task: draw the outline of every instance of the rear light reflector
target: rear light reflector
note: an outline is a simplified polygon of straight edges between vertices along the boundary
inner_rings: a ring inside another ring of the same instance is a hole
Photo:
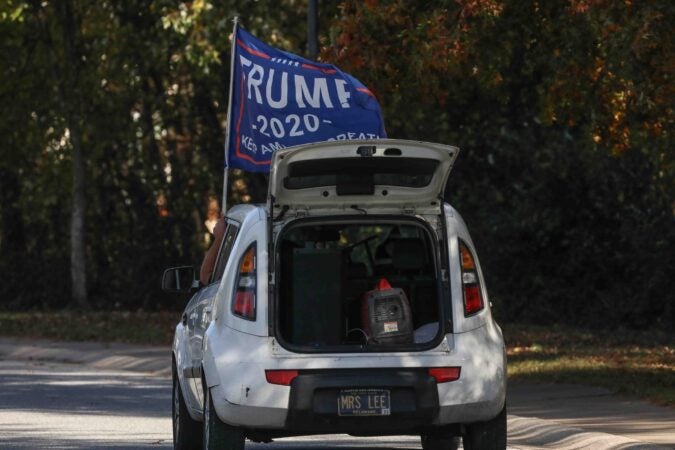
[[[428,371],[429,375],[435,378],[437,383],[442,383],[454,381],[459,379],[461,371],[461,367],[439,367],[437,368],[429,368]]]
[[[476,274],[475,272],[466,272],[462,274],[462,278],[463,284],[468,284],[477,283],[477,279]]]
[[[462,274],[462,281],[464,304],[464,312],[466,317],[477,313],[484,308],[484,303],[476,266],[475,260],[473,255],[468,247],[461,239],[459,243]]]
[[[266,370],[265,373],[267,382],[271,384],[290,386],[292,380],[298,376],[298,370]]]

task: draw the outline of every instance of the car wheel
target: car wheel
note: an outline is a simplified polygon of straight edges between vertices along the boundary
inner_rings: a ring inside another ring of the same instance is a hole
[[[205,388],[204,409],[203,434],[204,450],[211,450],[215,449],[222,450],[244,450],[245,442],[245,437],[243,431],[237,428],[224,423],[219,419],[214,409],[209,387]]]
[[[502,410],[494,419],[484,422],[479,422],[467,425],[463,438],[464,450],[503,450],[506,448],[507,434],[507,422],[506,405]]]
[[[421,441],[423,450],[458,450],[461,437],[441,438],[429,435],[421,435]]]
[[[202,443],[202,428],[201,424],[190,417],[188,411],[181,389],[179,380],[174,369],[173,380],[172,408],[173,430],[173,446],[174,450],[200,450]]]

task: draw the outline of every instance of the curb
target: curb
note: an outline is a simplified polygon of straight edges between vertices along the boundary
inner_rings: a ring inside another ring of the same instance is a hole
[[[643,450],[667,450],[671,448],[655,444],[651,444],[638,441],[622,436],[599,432],[592,432],[580,428],[566,426],[551,420],[546,420],[533,417],[523,417],[508,414],[508,447],[515,449],[545,449],[568,450],[588,449],[599,450]]]
[[[138,372],[144,372],[154,376],[171,376],[171,347],[141,346],[113,343],[70,342],[66,343],[46,340],[35,340],[12,338],[0,338],[0,355],[5,359],[47,361],[88,365],[99,369],[110,370],[128,370]]]

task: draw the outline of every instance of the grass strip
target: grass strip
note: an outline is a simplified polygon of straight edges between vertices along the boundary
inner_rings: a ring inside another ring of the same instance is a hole
[[[579,383],[603,387],[615,392],[650,400],[661,405],[675,406],[675,340],[672,334],[661,332],[639,332],[627,330],[595,331],[560,326],[548,327],[527,325],[509,324],[503,327],[507,346],[509,378],[535,381]]]
[[[85,312],[62,311],[54,312],[12,312],[0,311],[0,336],[48,339],[63,341],[79,341],[116,342],[151,345],[170,345],[172,341],[175,327],[180,319],[180,312],[170,311],[149,312],[145,311],[107,311]]]

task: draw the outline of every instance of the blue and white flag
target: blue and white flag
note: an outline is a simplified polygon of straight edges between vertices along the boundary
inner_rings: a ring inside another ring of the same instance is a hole
[[[228,121],[228,141],[226,145],[226,166],[253,172],[268,172],[273,152],[283,148],[306,143],[334,140],[384,138],[386,134],[379,105],[371,91],[355,78],[332,65],[313,62],[293,54],[266,45],[236,25],[233,44],[231,96]]]

